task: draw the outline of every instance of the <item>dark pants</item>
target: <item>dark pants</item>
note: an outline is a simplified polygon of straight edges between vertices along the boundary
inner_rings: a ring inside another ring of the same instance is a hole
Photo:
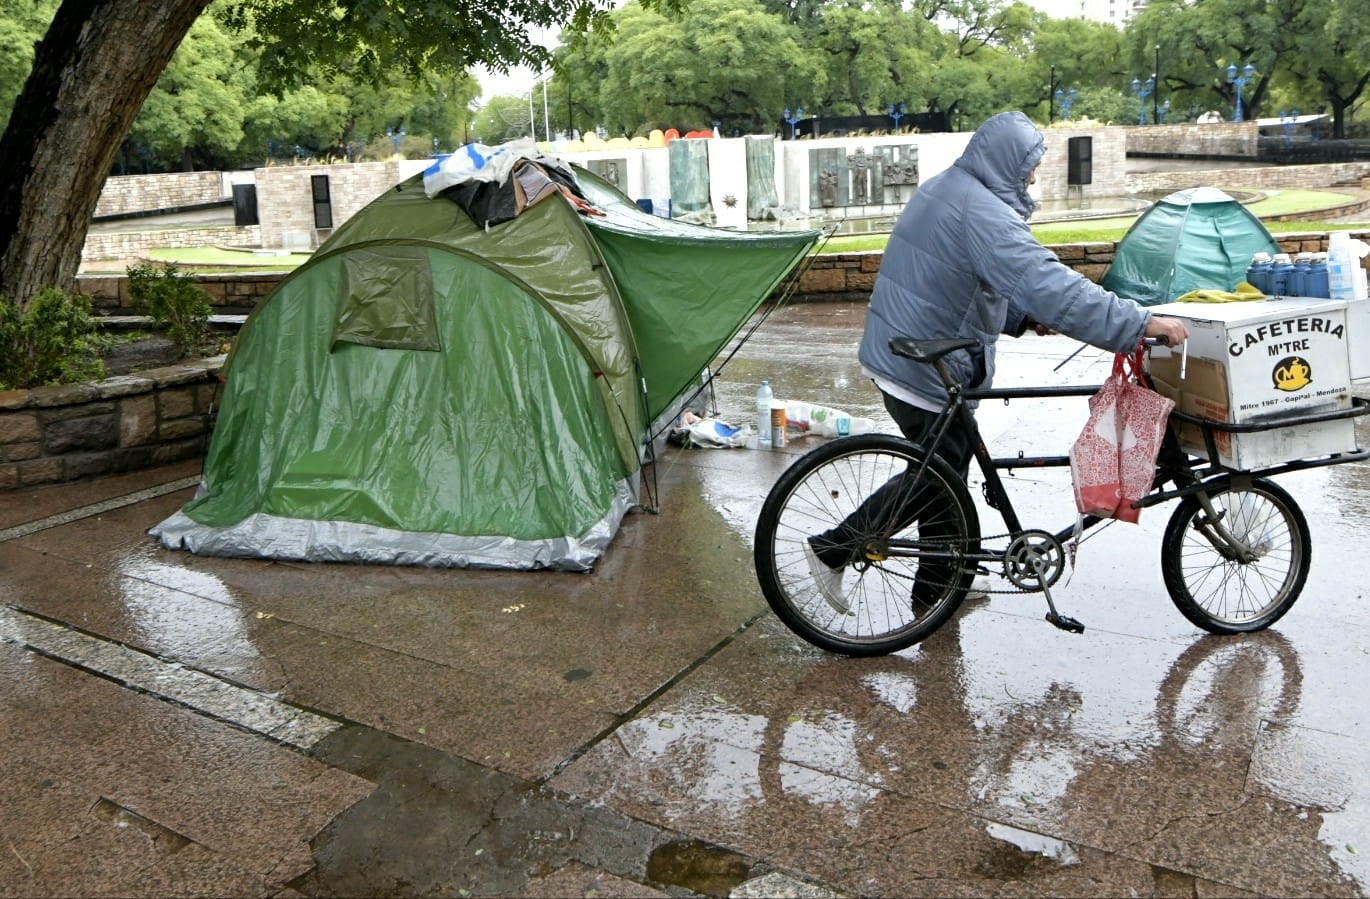
[[[816,555],[832,568],[842,567],[852,561],[860,551],[862,540],[896,515],[895,525],[888,532],[897,533],[919,520],[921,540],[936,540],[939,536],[954,537],[955,531],[938,522],[936,516],[947,510],[938,508],[924,509],[931,498],[908,493],[902,474],[893,478],[867,498],[854,512],[835,528],[810,538]],[[915,407],[882,392],[885,407],[907,439],[924,446],[931,444],[939,414]],[[963,422],[953,419],[937,451],[965,481],[974,452],[973,435]],[[914,594],[935,595],[935,588],[918,585],[948,583],[956,578],[950,567],[920,565],[915,580]]]

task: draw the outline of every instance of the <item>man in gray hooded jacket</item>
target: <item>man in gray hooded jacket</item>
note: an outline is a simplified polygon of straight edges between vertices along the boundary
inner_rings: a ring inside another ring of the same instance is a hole
[[[1144,337],[1162,337],[1176,345],[1188,336],[1181,320],[1153,316],[1135,302],[1101,288],[1061,262],[1032,236],[1027,221],[1036,204],[1027,191],[1046,150],[1044,137],[1027,116],[1015,110],[993,116],[977,130],[953,166],[923,183],[904,209],[888,242],[870,302],[858,360],[882,393],[886,409],[908,439],[922,443],[946,400],[946,391],[934,367],[895,355],[888,346],[892,337],[975,338],[980,345],[945,357],[954,378],[968,387],[989,387],[995,371],[995,343],[1002,332],[1018,337],[1031,328],[1043,334],[1053,330],[1107,350],[1125,353]],[[852,551],[854,531],[842,526],[811,538],[805,550],[818,588],[835,610],[849,610],[841,578]],[[938,451],[965,479],[973,453],[971,435],[954,426]],[[879,494],[853,516],[870,514]],[[913,591],[916,599],[924,578],[921,570]]]

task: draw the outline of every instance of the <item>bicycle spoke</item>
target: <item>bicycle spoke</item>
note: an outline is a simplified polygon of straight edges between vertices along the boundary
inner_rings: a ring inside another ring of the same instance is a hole
[[[1297,598],[1309,569],[1307,525],[1294,503],[1282,489],[1266,481],[1253,481],[1248,488],[1217,487],[1208,495],[1209,505],[1234,541],[1231,547],[1216,528],[1200,523],[1208,521],[1196,497],[1184,499],[1168,524],[1163,544],[1162,565],[1168,591],[1178,608],[1196,625],[1221,634],[1264,629],[1284,614]]]

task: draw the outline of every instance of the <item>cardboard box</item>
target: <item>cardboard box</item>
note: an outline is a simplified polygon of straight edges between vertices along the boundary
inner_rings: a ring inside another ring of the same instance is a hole
[[[1223,304],[1173,303],[1150,308],[1153,314],[1185,319],[1190,335],[1186,358],[1182,348],[1152,348],[1149,367],[1156,389],[1175,401],[1180,412],[1232,423],[1270,423],[1270,427],[1248,433],[1214,432],[1220,464],[1232,469],[1248,470],[1357,449],[1353,419],[1280,427],[1278,421],[1317,412],[1351,408],[1350,371],[1346,304],[1340,300],[1289,299]],[[1182,447],[1193,455],[1208,457],[1200,427],[1184,424],[1176,430]]]

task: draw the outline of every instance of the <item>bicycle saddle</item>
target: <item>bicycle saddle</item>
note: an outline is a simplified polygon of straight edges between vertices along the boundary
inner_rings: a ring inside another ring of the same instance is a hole
[[[950,352],[979,346],[979,341],[973,338],[918,339],[905,337],[897,337],[890,340],[889,347],[894,354],[920,362],[931,364]]]

